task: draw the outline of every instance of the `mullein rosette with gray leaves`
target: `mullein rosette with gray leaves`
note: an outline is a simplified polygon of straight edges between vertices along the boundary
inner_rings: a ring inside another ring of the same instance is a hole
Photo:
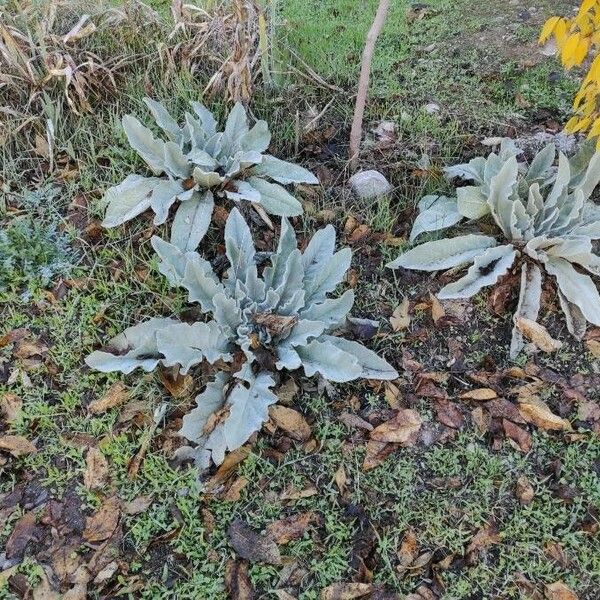
[[[167,241],[154,236],[152,244],[160,259],[159,269],[173,286],[181,286],[187,290],[190,302],[197,302],[204,313],[212,314],[212,321],[188,324],[169,318],[155,318],[128,329],[110,342],[110,351],[95,351],[85,360],[89,366],[104,372],[117,371],[128,373],[139,367],[149,372],[160,364],[166,367],[178,365],[183,374],[203,361],[213,364],[236,364],[232,371],[220,370],[196,399],[197,407],[184,417],[181,434],[196,445],[195,460],[201,468],[222,462],[226,452],[241,447],[268,418],[268,407],[278,400],[273,391],[279,372],[302,368],[306,376],[320,375],[329,381],[345,382],[361,378],[388,380],[397,378],[398,374],[386,361],[359,343],[334,335],[344,323],[354,301],[354,291],[348,290],[335,299],[327,297],[343,280],[351,262],[351,249],[335,250],[335,229],[330,225],[314,234],[303,253],[298,248],[295,234],[287,219],[283,219],[278,245],[260,274],[257,255],[248,225],[235,208],[228,218],[225,229],[226,254],[230,265],[222,281],[213,271],[211,265],[196,252],[183,251]]]
[[[284,161],[265,153],[270,144],[271,136],[267,123],[261,119],[250,128],[243,104],[236,103],[229,114],[223,131],[217,131],[217,122],[212,113],[198,102],[191,102],[192,112],[185,112],[185,123],[180,127],[161,103],[146,97],[145,102],[166,139],[158,138],[134,116],[126,114],[121,123],[131,146],[147,164],[154,176],[129,175],[122,183],[107,190],[104,200],[106,209],[103,225],[108,228],[123,224],[150,208],[154,213],[154,225],[166,223],[171,207],[179,202],[171,227],[170,242],[185,252],[195,250],[207,231],[211,221],[215,199],[227,199],[235,202],[248,201],[270,214],[280,216],[297,216],[303,213],[302,204],[282,186],[296,183],[317,184],[318,180],[311,172],[300,166]]]
[[[587,321],[600,326],[600,296],[591,275],[600,276],[600,257],[594,253],[592,241],[600,238],[600,207],[589,199],[600,180],[600,152],[591,156],[587,146],[571,161],[561,152],[557,169],[554,165],[556,151],[553,143],[542,150],[527,168],[517,161],[518,153],[510,141],[503,141],[501,151],[485,159],[480,157],[449,170],[450,174],[472,179],[476,185],[459,188],[457,198],[425,197],[420,204],[421,211],[415,222],[411,236],[412,241],[421,233],[446,228],[464,219],[480,219],[490,216],[497,228],[499,236],[470,234],[423,243],[405,252],[386,266],[428,271],[454,269],[473,263],[463,277],[443,287],[437,296],[441,299],[469,298],[479,292],[483,287],[493,285],[517,265],[520,270],[521,282],[510,351],[513,358],[522,350],[524,343],[518,324],[520,318],[536,321],[539,313],[544,272],[554,277],[559,301],[570,333],[580,340],[584,336]]]

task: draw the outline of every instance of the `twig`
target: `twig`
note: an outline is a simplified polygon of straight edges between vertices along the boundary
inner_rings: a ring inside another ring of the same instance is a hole
[[[373,53],[377,39],[386,19],[388,9],[390,4],[389,0],[380,0],[376,15],[367,36],[361,62],[361,68],[358,86],[358,90],[350,136],[349,151],[349,165],[351,170],[355,170],[357,163],[362,135],[362,127],[364,112],[369,85],[370,72]]]

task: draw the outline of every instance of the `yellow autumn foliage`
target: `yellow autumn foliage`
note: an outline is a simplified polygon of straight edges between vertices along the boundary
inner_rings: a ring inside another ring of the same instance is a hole
[[[566,124],[565,130],[570,133],[587,133],[589,138],[597,138],[597,146],[600,151],[600,0],[583,0],[576,15],[571,19],[555,15],[548,19],[542,28],[539,39],[540,44],[555,42],[562,65],[567,69],[582,65],[591,54],[596,54],[573,102],[573,115]]]

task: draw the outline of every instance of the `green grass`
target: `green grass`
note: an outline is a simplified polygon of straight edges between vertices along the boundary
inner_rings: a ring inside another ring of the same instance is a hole
[[[450,569],[437,571],[446,598],[520,597],[515,578],[519,571],[540,588],[561,578],[585,600],[592,600],[600,583],[600,548],[597,534],[584,533],[582,524],[600,503],[598,472],[600,441],[586,436],[576,440],[536,432],[532,451],[524,457],[505,444],[497,450],[468,423],[452,442],[396,451],[376,470],[363,472],[364,442],[336,419],[352,395],[358,396],[362,411],[385,410],[384,396],[363,384],[335,386],[340,396],[333,401],[310,391],[295,401],[310,421],[319,448],[309,453],[293,445],[279,465],[268,453],[277,440],[264,431],[236,474],[249,480],[237,503],[202,494],[194,470],[172,467],[169,446],[182,411],[193,398],[171,399],[156,374],[104,375],[87,370],[82,358],[128,326],[152,316],[180,315],[187,307],[183,293],[169,288],[158,272],[148,240],[153,226],[143,217],[124,227],[104,232],[100,241],[81,240],[76,278],[81,282],[57,302],[50,302],[39,287],[31,302],[24,302],[19,289],[8,289],[3,299],[0,335],[21,326],[42,337],[50,351],[39,366],[14,359],[10,345],[0,348],[0,364],[18,371],[13,383],[0,383],[0,392],[15,392],[23,401],[23,413],[9,431],[35,440],[40,452],[0,467],[0,492],[6,492],[31,475],[58,500],[75,491],[88,515],[100,505],[103,494],[115,493],[126,502],[142,494],[154,497],[149,510],[125,518],[122,557],[129,567],[110,592],[115,597],[225,599],[224,570],[234,553],[226,538],[229,524],[240,517],[259,532],[274,520],[305,511],[319,512],[324,521],[281,549],[305,571],[297,590],[300,600],[316,600],[324,586],[356,577],[355,555],[362,552],[375,580],[405,595],[432,577],[426,569],[398,575],[396,554],[408,529],[414,529],[421,553],[432,552],[435,563],[454,553],[457,559]],[[370,205],[358,205],[338,186],[322,188],[314,199],[314,211],[335,208],[339,220],[351,213],[380,233],[400,234],[410,208],[424,193],[444,190],[438,168],[470,154],[481,134],[504,134],[509,124],[526,133],[528,117],[544,110],[559,120],[566,115],[574,82],[563,74],[556,83],[556,64],[548,59],[528,68],[521,63],[525,54],[502,54],[504,29],[491,17],[515,12],[499,1],[474,12],[467,1],[433,0],[422,19],[405,22],[407,3],[394,2],[375,58],[366,127],[386,118],[397,123],[399,144],[392,153],[365,152],[364,164],[385,170],[397,190],[390,199]],[[347,132],[362,46],[376,2],[278,0],[275,34],[280,64],[286,72],[276,93],[259,89],[251,107],[256,116],[268,119],[274,134],[274,152],[290,158],[299,144],[299,159],[312,168],[325,166],[337,176],[345,169]],[[123,113],[147,114],[141,100],[148,91],[181,116],[189,99],[200,99],[206,80],[180,72],[166,82],[158,62],[133,68],[120,83],[119,94],[92,114],[77,118],[58,110],[58,100],[44,116],[54,119],[56,155],[70,159],[77,176],[64,179],[36,157],[25,131],[0,150],[4,201],[41,182],[59,185],[57,211],[61,220],[71,200],[83,193],[94,217],[101,218],[103,191],[144,166],[127,144],[119,122]],[[437,332],[423,312],[413,318],[413,329],[368,342],[399,366],[403,349],[410,349],[428,370],[446,370],[449,338],[464,342],[469,350],[465,365],[478,370],[490,354],[503,366],[510,319],[491,316],[479,296],[468,324]],[[368,245],[356,247],[353,266],[358,272],[356,316],[386,318],[405,294],[415,297],[429,290],[430,281],[405,281],[382,267],[399,249]],[[84,408],[119,379],[126,383],[132,402],[146,403],[146,421],[119,423],[120,409],[91,417]],[[319,112],[332,100],[321,122],[335,127],[331,153],[305,151],[294,122],[312,108]],[[110,464],[110,488],[99,493],[84,489],[85,449],[77,440],[91,435]],[[566,376],[591,372],[579,345],[567,344],[561,355],[539,358],[537,362]],[[478,529],[493,521],[501,539],[469,565],[460,558]],[[262,598],[273,598],[282,568],[253,563],[249,573]],[[344,88],[342,92],[325,89],[287,69],[290,47],[328,83]],[[135,53],[156,40],[128,34],[124,37],[99,36],[96,47],[114,53],[120,44]],[[532,504],[521,506],[513,493],[518,476],[526,475],[536,492]],[[136,479],[128,478],[128,463],[149,435],[151,443]],[[560,567],[544,551],[547,542],[561,543],[571,565]],[[317,495],[297,500],[282,500],[284,489],[317,486]],[[33,552],[18,569],[34,583],[41,575]],[[5,543],[23,509],[19,507],[0,528],[0,548]],[[524,44],[535,35],[535,26],[519,24],[509,32]],[[167,419],[152,435],[151,412],[166,401]],[[202,249],[212,259],[220,233],[214,226]],[[415,405],[428,425],[434,426],[433,409],[426,400]],[[348,479],[348,493],[341,494],[333,478],[342,465]],[[579,495],[571,502],[560,499],[557,488],[566,485],[576,487]],[[296,225],[308,235],[318,225],[316,217]],[[421,108],[428,102],[437,102],[441,112],[429,116]],[[168,20],[168,1],[151,3]],[[446,489],[440,483],[451,478],[460,481],[457,489]],[[145,582],[142,589],[129,593],[134,576]],[[12,226],[19,215],[4,215],[1,226]],[[0,598],[13,598],[12,592],[0,585]],[[203,374],[194,373],[196,389],[204,384]],[[411,333],[426,328],[426,337],[411,339]],[[558,403],[559,390],[553,390],[547,400]],[[416,172],[429,159],[429,172]],[[559,462],[558,476],[548,467]],[[222,102],[210,106],[223,114]],[[160,27],[145,33],[157,37]],[[21,202],[18,211],[31,211]]]

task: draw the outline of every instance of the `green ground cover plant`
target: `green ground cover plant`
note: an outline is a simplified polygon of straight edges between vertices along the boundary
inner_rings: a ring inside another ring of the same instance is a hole
[[[217,200],[210,225],[198,247],[206,277],[225,287],[229,268],[224,228],[237,206],[251,233],[260,287],[282,236],[304,256],[311,241],[326,231],[353,261],[327,299],[353,309],[343,328],[320,333],[358,343],[384,358],[398,378],[337,382],[296,369],[265,369],[278,382],[262,429],[198,477],[190,442],[180,433],[218,373],[230,379],[246,358],[234,338],[222,336],[235,360],[107,373],[86,366],[84,358],[124,332],[150,320],[176,317],[187,330],[208,324],[214,315],[189,297],[160,253],[179,258],[189,252],[171,247],[172,219],[156,225],[149,210],[117,227],[103,228],[106,191],[133,174],[152,175],[123,132],[122,115],[144,115],[144,98],[152,97],[177,119],[199,100],[224,124],[232,107],[221,95],[204,96],[207,84],[234,46],[235,14],[230,3],[172,3],[168,0],[57,3],[49,46],[75,58],[93,52],[106,65],[119,64],[110,92],[87,96],[92,112],[69,110],[63,79],[54,76],[29,105],[29,87],[0,83],[0,231],[30,223],[17,257],[27,256],[36,228],[49,225],[74,248],[73,268],[26,292],[30,280],[2,291],[0,330],[0,598],[28,598],[252,598],[316,600],[353,596],[374,600],[525,598],[595,600],[599,586],[599,330],[590,322],[581,340],[569,335],[552,275],[543,279],[538,323],[556,343],[547,353],[529,341],[514,359],[509,358],[510,330],[518,304],[519,272],[513,269],[485,294],[439,301],[436,293],[460,276],[384,267],[412,245],[410,234],[424,196],[456,197],[456,189],[480,183],[446,178],[444,170],[491,154],[483,138],[511,138],[521,153],[509,149],[501,164],[516,158],[521,183],[537,152],[553,141],[570,160],[571,173],[585,174],[574,164],[578,139],[560,135],[579,81],[538,50],[536,39],[543,21],[553,14],[570,14],[570,3],[545,0],[535,4],[438,0],[425,3],[394,2],[375,54],[359,167],[380,169],[392,184],[392,193],[376,201],[357,200],[347,188],[347,139],[362,45],[377,3],[282,1],[261,3],[267,17],[272,82],[264,86],[259,59],[253,68],[249,121],[266,121],[273,135],[268,152],[317,175],[320,185],[283,185],[301,204],[304,213],[283,222],[245,201]],[[23,31],[41,24],[53,4],[12,0],[2,6],[2,22]],[[464,218],[452,225],[508,244],[490,212],[474,222]],[[555,184],[559,164],[547,149],[540,194],[547,202]],[[274,358],[261,351],[280,340],[261,325],[253,365]],[[64,42],[84,13],[97,30]],[[413,237],[419,245],[447,233],[434,230]],[[565,192],[572,197],[579,184],[575,179]],[[151,124],[154,138],[168,139]],[[58,189],[51,199],[37,192]],[[207,428],[228,416],[227,408]],[[516,194],[527,209],[528,195]]]

